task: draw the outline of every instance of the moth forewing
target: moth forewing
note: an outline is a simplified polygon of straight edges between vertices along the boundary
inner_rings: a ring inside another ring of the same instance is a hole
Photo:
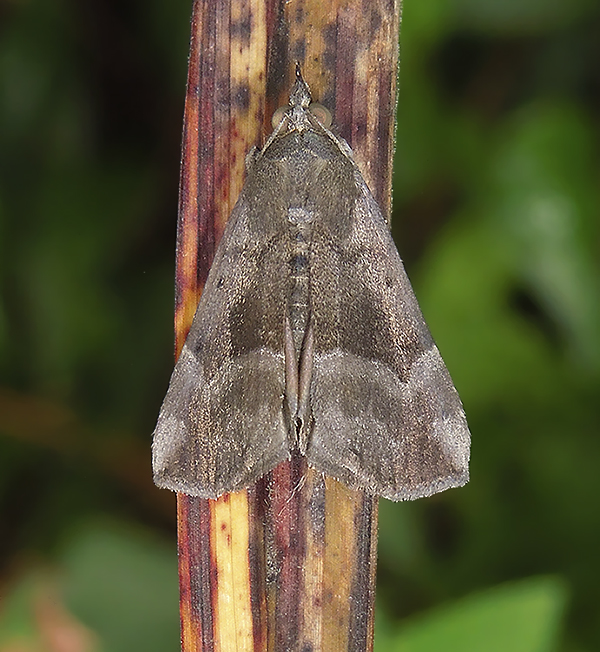
[[[185,344],[172,376],[154,433],[153,462],[155,484],[191,495],[213,498],[248,486],[289,456],[288,425],[282,412],[282,398],[285,394],[283,331],[287,285],[284,274],[285,258],[284,243],[280,243],[281,226],[260,223],[249,206],[248,188],[253,182],[250,171],[246,185],[228,223],[218,249]],[[270,301],[263,300],[266,270],[273,276],[269,282]]]
[[[186,343],[174,371],[154,434],[153,459],[156,484],[192,495],[212,497],[249,486],[296,450],[317,470],[352,486],[395,500],[419,498],[467,482],[470,436],[460,399],[426,325],[383,216],[357,168],[348,144],[323,126],[311,112],[309,90],[298,71],[288,108],[262,150],[248,156],[247,180],[220,243]]]

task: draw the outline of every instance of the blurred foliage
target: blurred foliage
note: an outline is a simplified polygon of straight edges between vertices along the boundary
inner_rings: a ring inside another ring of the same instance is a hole
[[[382,617],[378,618],[377,652],[431,652],[437,650],[452,652],[550,652],[554,649],[566,600],[566,592],[562,582],[553,577],[542,577],[523,580],[517,583],[499,586],[433,610],[425,616],[408,620],[398,633],[392,633],[392,626]]]
[[[179,648],[179,625],[176,546],[159,541],[151,532],[137,531],[104,520],[96,522],[82,523],[70,529],[62,550],[56,559],[62,573],[38,568],[22,575],[17,586],[10,592],[0,616],[0,651],[15,650],[49,652],[96,652],[100,650],[120,652],[142,649],[147,652],[176,652]]]
[[[394,233],[425,314],[463,399],[473,434],[471,484],[410,505],[381,502],[378,650],[492,650],[488,631],[508,650],[582,652],[600,649],[600,512],[593,507],[600,492],[600,244],[599,195],[600,5],[592,0],[405,0],[402,29],[399,116],[394,190]],[[0,13],[0,650],[177,650],[176,565],[173,546],[175,513],[172,494],[153,489],[150,478],[149,437],[172,365],[172,289],[179,153],[191,4],[189,0],[5,0]]]

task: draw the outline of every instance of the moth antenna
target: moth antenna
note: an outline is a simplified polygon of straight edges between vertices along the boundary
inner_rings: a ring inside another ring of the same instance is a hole
[[[296,81],[290,95],[289,104],[293,107],[300,107],[306,109],[311,103],[311,96],[309,88],[302,76],[299,62],[296,62]]]

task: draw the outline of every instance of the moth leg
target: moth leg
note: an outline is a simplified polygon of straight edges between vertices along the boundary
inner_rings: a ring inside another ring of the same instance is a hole
[[[298,408],[299,375],[297,358],[290,321],[286,316],[284,328],[284,344],[285,366],[285,399],[286,417],[289,424],[291,437],[295,432],[295,420]]]
[[[298,446],[301,454],[305,455],[308,445],[308,435],[311,429],[310,402],[310,387],[313,367],[314,347],[314,332],[311,320],[304,338],[300,359],[299,368],[299,383],[298,406],[296,419],[296,423],[298,442]]]

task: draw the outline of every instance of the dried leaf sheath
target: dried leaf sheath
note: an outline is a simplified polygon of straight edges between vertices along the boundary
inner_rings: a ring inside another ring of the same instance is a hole
[[[236,3],[195,0],[184,138],[178,246],[177,308],[177,349],[181,350],[215,246],[243,181],[243,158],[252,145],[260,143],[274,109],[287,102],[295,60],[299,59],[315,97],[332,111],[337,128],[353,147],[356,159],[384,212],[388,211],[395,93],[398,14],[388,2]],[[250,491],[215,501],[178,496],[182,632],[183,650],[261,650],[300,649],[303,642],[321,650],[371,650],[372,610],[376,532],[376,500],[307,471],[302,459],[283,464]]]

